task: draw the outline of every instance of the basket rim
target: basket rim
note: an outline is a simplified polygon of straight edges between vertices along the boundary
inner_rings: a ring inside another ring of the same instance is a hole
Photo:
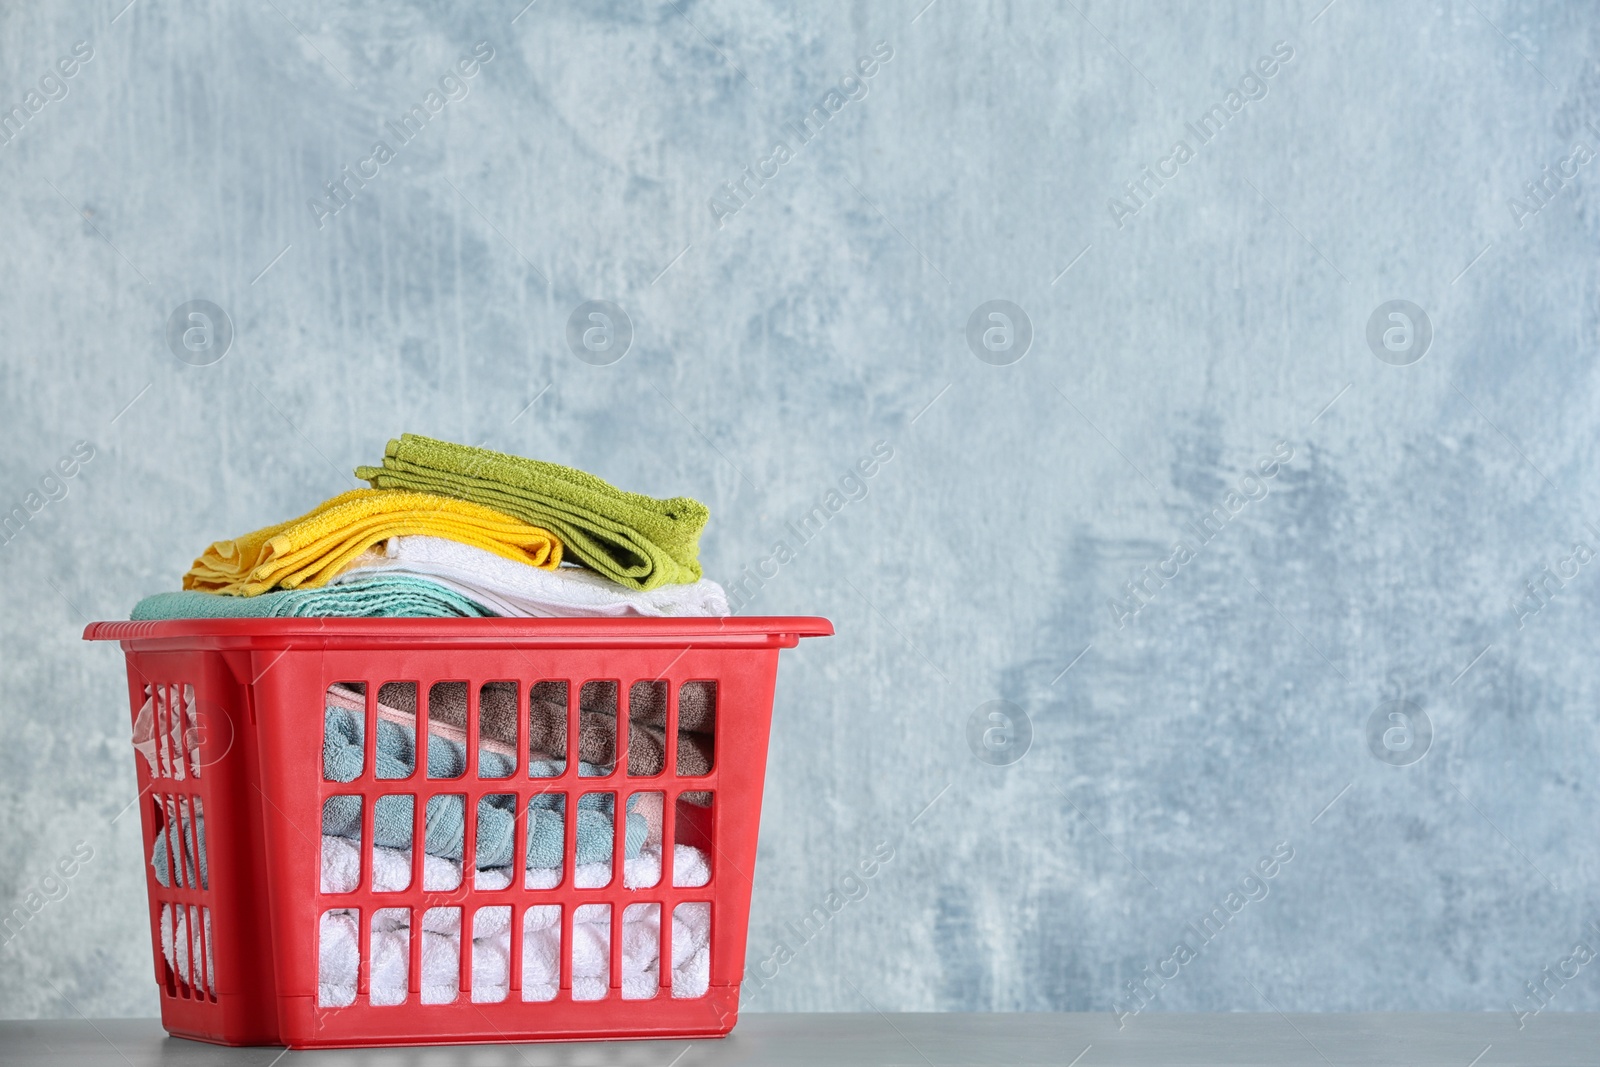
[[[498,647],[568,643],[599,646],[610,643],[691,644],[700,647],[768,645],[791,647],[802,637],[833,636],[832,621],[816,616],[689,617],[477,618],[337,618],[189,619],[154,621],[98,621],[87,624],[81,638],[87,641],[118,641],[129,644],[182,642],[212,648],[369,647],[384,643],[446,647]]]

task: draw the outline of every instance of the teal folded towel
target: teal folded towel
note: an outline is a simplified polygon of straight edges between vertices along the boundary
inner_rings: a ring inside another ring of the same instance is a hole
[[[187,590],[156,594],[139,601],[131,615],[133,621],[158,621],[185,619],[304,617],[484,617],[498,614],[477,602],[439,584],[411,575],[380,572],[348,578],[332,585],[308,589],[281,590],[248,597]]]
[[[361,775],[363,755],[363,722],[358,715],[343,707],[326,707],[323,753],[325,781],[350,782]],[[560,868],[565,847],[563,797],[543,792],[529,799],[526,867]],[[475,859],[477,869],[508,866],[513,856],[515,800],[512,794],[490,794],[479,807]],[[577,864],[611,861],[613,842],[613,794],[584,794],[578,802]],[[461,795],[449,794],[430,797],[425,811],[424,850],[428,854],[459,861],[463,854],[464,804]],[[417,764],[414,732],[381,718],[377,730],[376,775],[379,779],[408,778]],[[413,837],[413,797],[383,795],[374,806],[374,844],[390,848],[409,850]],[[429,732],[428,740],[428,774],[430,778],[462,778],[469,768],[464,745]],[[360,841],[361,797],[334,796],[324,804],[322,833]],[[197,865],[191,851],[188,815],[183,813],[181,837],[190,880],[198,867],[201,888],[209,888],[203,815],[194,819],[200,857]],[[625,858],[637,857],[648,831],[644,816],[630,812],[626,817]],[[487,750],[481,754],[480,777],[509,778],[516,769],[511,757]],[[156,837],[151,860],[159,885],[169,885],[167,832]],[[529,769],[533,777],[554,777],[561,767],[538,760]],[[602,776],[610,770],[580,761],[580,776]]]

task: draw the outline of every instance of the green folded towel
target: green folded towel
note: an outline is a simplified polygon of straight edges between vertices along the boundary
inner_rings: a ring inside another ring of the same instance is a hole
[[[354,474],[377,488],[403,489],[440,494],[474,502],[553,531],[563,543],[566,555],[620,584],[642,591],[701,579],[697,542],[710,514],[703,503],[684,497],[662,500],[624,491],[588,473],[559,465],[407,434],[388,442],[382,467],[359,466]]]
[[[133,621],[160,621],[178,619],[298,617],[487,617],[497,613],[458,593],[431,581],[409,575],[381,573],[357,576],[323,587],[276,591],[254,596],[237,596],[190,590],[160,593],[141,600],[130,615]]]

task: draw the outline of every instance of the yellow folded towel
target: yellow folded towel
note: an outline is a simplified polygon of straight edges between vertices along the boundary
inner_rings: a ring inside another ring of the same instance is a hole
[[[250,597],[277,588],[317,587],[326,584],[365,551],[393,536],[430,535],[472,545],[512,560],[552,571],[560,565],[563,545],[551,532],[480,505],[454,498],[425,493],[360,488],[328,500],[302,517],[230,540],[216,542],[203,553],[183,579],[183,588]]]

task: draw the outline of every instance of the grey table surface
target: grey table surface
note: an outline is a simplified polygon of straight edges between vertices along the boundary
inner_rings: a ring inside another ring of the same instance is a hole
[[[1552,1067],[1600,1064],[1600,1014],[1547,1012],[1528,1020],[1521,1031],[1510,1012],[1466,1014],[1157,1014],[1134,1019],[1120,1032],[1110,1014],[754,1014],[743,1017],[732,1035],[722,1040],[454,1046],[291,1053],[279,1048],[225,1049],[166,1036],[156,1020],[0,1021],[0,1063],[26,1065],[238,1064],[265,1067],[279,1063],[360,1064],[374,1067],[608,1065],[663,1067],[747,1064],[901,1065],[931,1067],[983,1064],[1055,1065],[1061,1067],[1248,1065],[1406,1065],[1412,1067],[1496,1067],[1507,1064]]]

